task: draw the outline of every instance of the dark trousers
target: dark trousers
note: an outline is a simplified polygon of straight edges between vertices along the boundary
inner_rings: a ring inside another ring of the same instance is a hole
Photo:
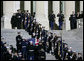
[[[71,29],[74,29],[74,23],[71,23],[70,25]]]
[[[28,60],[34,60],[34,56],[28,56]]]
[[[21,49],[22,53],[22,56],[26,59],[27,54],[26,53],[26,47],[22,47],[22,51]]]
[[[54,22],[52,21],[50,21],[50,26],[52,31],[54,28]]]
[[[17,46],[17,52],[21,52],[21,48],[22,48],[20,44],[18,45]]]
[[[21,22],[18,22],[17,25],[17,29],[21,29]]]
[[[61,21],[59,21],[59,30],[62,30],[62,26],[63,22]]]

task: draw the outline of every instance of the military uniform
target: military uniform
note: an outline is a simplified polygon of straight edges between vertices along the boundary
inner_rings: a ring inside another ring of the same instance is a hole
[[[62,14],[58,14],[57,17],[59,17],[59,30],[62,30],[62,27],[64,19],[64,15]]]
[[[54,23],[55,21],[54,17],[55,19],[55,14],[50,14],[49,17],[49,23],[52,31],[54,28]]]
[[[22,47],[21,42],[22,42],[22,38],[21,35],[17,35],[19,36],[16,36],[16,40],[17,52],[21,52]]]
[[[45,60],[46,57],[44,47],[43,45],[38,45],[38,60]]]
[[[35,52],[35,46],[31,45],[30,44],[27,48],[28,53],[27,51],[28,55],[27,53],[28,56],[28,60],[34,60]]]
[[[64,50],[63,59],[64,61],[66,57],[66,55],[68,52],[68,47],[64,47],[63,52]]]
[[[22,49],[21,49],[23,57],[26,59],[27,55],[26,53],[27,53],[26,47],[27,49],[27,45],[26,41],[23,40],[21,44],[22,45]]]
[[[70,21],[71,30],[72,29],[76,29],[77,27],[76,15],[76,14],[72,15],[71,15],[69,19]]]

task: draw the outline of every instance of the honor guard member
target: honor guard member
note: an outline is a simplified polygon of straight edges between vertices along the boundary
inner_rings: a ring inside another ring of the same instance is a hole
[[[39,42],[38,49],[38,60],[45,60],[46,57],[44,47],[42,44],[42,42]]]
[[[62,27],[64,19],[64,15],[61,13],[63,12],[59,13],[58,12],[57,17],[59,17],[59,30],[62,30]]]
[[[23,58],[26,59],[27,54],[26,56],[27,49],[26,51],[27,46],[26,39],[23,39],[22,44],[21,42],[22,46],[22,50],[21,48]]]
[[[76,15],[74,11],[72,11],[72,15],[71,13],[69,20],[70,20],[71,29],[76,29],[77,27],[77,23],[76,19],[77,19]]]
[[[22,36],[21,36],[19,31],[17,37],[16,35],[16,40],[17,52],[21,52],[22,47],[21,44],[22,40]]]
[[[55,13],[54,15],[53,10],[51,14],[49,14],[49,21],[51,30],[55,29],[54,28],[55,18]]]
[[[65,60],[66,56],[66,55],[68,52],[68,46],[69,45],[65,44],[63,50],[64,51],[63,54],[63,60]]]
[[[73,16],[71,14],[69,20],[70,20],[70,24],[71,30],[74,29],[74,25]]]
[[[58,46],[55,46],[54,51],[55,58],[58,60]]]
[[[34,55],[35,57],[34,53],[35,55],[35,45],[34,47],[32,41],[30,41],[30,45],[27,47],[28,55],[28,60],[34,60]]]

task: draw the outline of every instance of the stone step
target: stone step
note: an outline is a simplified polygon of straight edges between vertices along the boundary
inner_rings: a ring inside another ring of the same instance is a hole
[[[19,32],[20,31],[23,38],[24,37],[26,39],[28,39],[32,37],[24,30],[22,29],[18,30],[20,29],[1,29],[1,34],[5,39],[7,42],[7,44],[12,45],[16,48],[16,40],[17,32]]]
[[[57,60],[54,58],[56,57],[50,54],[46,53],[46,60]]]

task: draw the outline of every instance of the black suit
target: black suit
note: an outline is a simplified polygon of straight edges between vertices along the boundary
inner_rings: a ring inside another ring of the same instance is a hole
[[[11,24],[13,29],[15,28],[13,27],[17,27],[17,21],[16,16],[13,15],[11,19]]]
[[[69,17],[71,29],[76,29],[77,27],[77,20],[76,22],[77,17],[75,13],[74,15],[70,15],[70,19]]]
[[[21,45],[22,39],[22,38],[19,34],[17,37],[16,35],[16,41],[17,51],[20,52],[22,47]]]
[[[17,13],[16,15],[17,21],[17,29],[21,29],[21,27],[22,17],[21,13]]]

